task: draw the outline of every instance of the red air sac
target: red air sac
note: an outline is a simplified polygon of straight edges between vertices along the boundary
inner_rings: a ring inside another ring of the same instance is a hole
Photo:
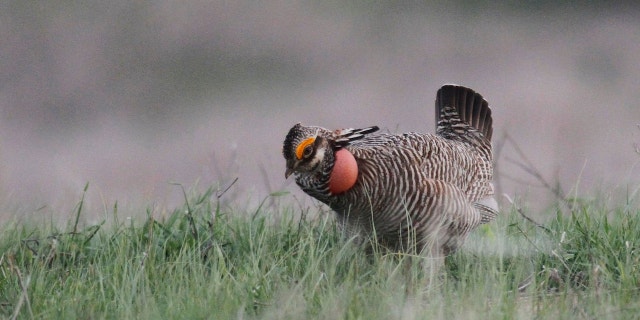
[[[353,155],[346,148],[342,148],[335,152],[335,163],[329,179],[329,189],[332,194],[339,194],[347,191],[353,187],[357,179],[358,171],[357,163]]]

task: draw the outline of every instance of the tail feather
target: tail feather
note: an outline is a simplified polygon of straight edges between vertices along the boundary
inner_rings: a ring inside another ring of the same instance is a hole
[[[480,212],[481,216],[481,223],[488,223],[494,220],[498,216],[499,212],[498,204],[493,196],[489,196],[480,200],[477,202],[473,203],[473,206]]]
[[[491,112],[488,103],[482,96],[471,89],[465,87],[454,85],[444,85],[437,93],[435,113],[436,111],[436,118],[437,134],[449,138],[461,138],[464,140],[463,136],[469,136],[468,131],[474,131],[480,133],[483,139],[490,142],[493,130]]]

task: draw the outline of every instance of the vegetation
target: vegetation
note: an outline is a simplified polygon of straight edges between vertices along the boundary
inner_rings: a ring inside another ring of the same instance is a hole
[[[0,236],[0,317],[25,319],[74,318],[161,319],[293,318],[358,319],[507,319],[552,318],[556,319],[597,318],[633,319],[640,313],[640,211],[637,206],[623,205],[611,210],[595,201],[573,201],[571,206],[558,206],[553,219],[541,226],[527,219],[519,208],[506,209],[497,222],[478,228],[459,252],[447,258],[442,271],[429,282],[417,262],[404,256],[379,252],[367,255],[357,246],[342,238],[330,215],[321,215],[314,220],[294,209],[285,207],[279,212],[260,210],[250,214],[239,213],[218,204],[220,195],[210,191],[189,198],[185,205],[163,218],[157,218],[149,211],[145,219],[122,220],[115,205],[107,222],[81,227],[82,201],[78,205],[75,219],[65,228],[24,222],[5,225]]]

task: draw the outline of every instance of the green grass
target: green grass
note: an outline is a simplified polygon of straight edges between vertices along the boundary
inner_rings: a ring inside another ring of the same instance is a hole
[[[624,204],[611,210],[589,201],[576,202],[575,208],[562,210],[542,228],[527,221],[514,209],[506,209],[497,221],[474,232],[463,249],[446,259],[444,270],[428,285],[413,258],[413,268],[407,268],[407,257],[378,253],[370,255],[341,237],[331,217],[303,218],[291,207],[277,212],[259,211],[255,214],[236,212],[216,206],[216,196],[210,191],[193,197],[181,208],[161,219],[148,214],[145,219],[121,221],[115,207],[104,223],[80,227],[82,218],[72,220],[66,228],[24,222],[5,225],[0,236],[0,318],[43,319],[53,318],[168,319],[232,318],[279,319],[285,318],[358,319],[596,319],[634,319],[640,312],[640,209]],[[80,201],[76,216],[86,215]]]

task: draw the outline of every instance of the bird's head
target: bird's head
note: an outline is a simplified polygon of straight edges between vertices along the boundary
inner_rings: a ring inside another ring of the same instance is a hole
[[[294,173],[300,173],[296,176],[299,178],[306,174],[315,174],[314,180],[321,184],[327,183],[328,189],[331,194],[340,194],[352,188],[356,182],[358,175],[358,166],[355,157],[346,147],[352,142],[362,138],[367,134],[379,130],[376,126],[360,129],[341,129],[333,131],[318,127],[307,127],[297,123],[290,130],[285,139],[283,147],[283,155],[286,161],[285,179]]]
[[[312,172],[320,169],[322,163],[327,155],[333,154],[333,149],[327,137],[330,132],[324,128],[304,126],[298,123],[291,128],[284,141],[283,148],[283,155],[286,161],[286,166],[285,179],[295,172]]]

